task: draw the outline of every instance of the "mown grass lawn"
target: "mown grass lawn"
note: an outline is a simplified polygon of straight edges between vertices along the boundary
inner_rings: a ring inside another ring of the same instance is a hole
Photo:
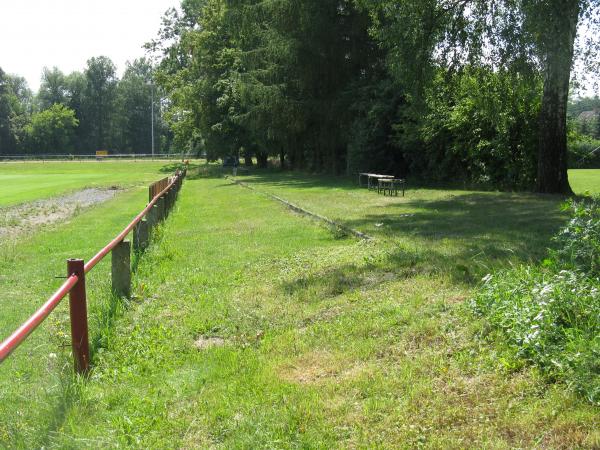
[[[106,161],[40,162],[6,162],[0,163],[0,207],[56,196],[71,191],[91,187],[104,187],[115,185],[122,187],[128,187],[141,183],[150,183],[170,172],[173,164],[162,161],[120,161],[106,160]]]
[[[104,162],[100,163],[0,163],[0,180],[4,181],[0,201],[0,215],[5,205],[81,189],[91,186],[105,186],[113,184],[130,188],[111,201],[91,209],[84,209],[61,225],[47,225],[16,236],[0,235],[0,339],[5,338],[21,324],[62,283],[60,277],[65,275],[67,258],[76,257],[89,258],[102,247],[139,212],[147,202],[147,184],[163,177],[172,172],[172,164],[163,162],[149,163]],[[69,390],[72,386],[69,380],[70,369],[60,357],[68,346],[67,301],[49,319],[10,359],[0,366],[0,377],[3,381],[0,391],[0,448],[23,448],[40,447],[47,438],[46,434],[60,418],[60,413]],[[102,329],[111,318],[107,276],[110,272],[110,261],[101,264],[90,276],[93,299],[91,303],[92,322],[97,320],[93,340],[101,341]],[[48,179],[53,181],[52,187],[48,188]]]
[[[75,382],[70,378],[67,342],[64,308],[56,323],[48,323],[0,369],[0,378],[12,380],[0,403],[0,446],[70,448],[281,448],[390,447],[413,448],[592,448],[600,446],[598,410],[568,393],[564,386],[544,384],[534,370],[506,364],[501,343],[485,341],[486,325],[472,319],[465,306],[482,276],[495,268],[539,259],[565,218],[557,197],[434,189],[410,189],[405,198],[388,198],[356,188],[354,180],[260,172],[240,177],[260,191],[271,192],[375,237],[371,243],[342,237],[339,232],[291,212],[269,198],[206,172],[188,178],[176,208],[136,270],[134,299],[122,308],[108,297],[107,266],[100,267],[89,284],[93,287],[94,370],[88,380]],[[46,291],[43,273],[62,273],[65,256],[51,254],[67,242],[82,242],[76,226],[91,228],[104,221],[91,241],[96,241],[130,211],[115,201],[79,215],[72,224],[14,247],[14,254],[24,252],[28,260],[3,266],[15,295],[27,289],[17,274],[27,273],[42,286],[27,296],[30,305]],[[98,242],[86,242],[75,253],[83,254]],[[141,192],[131,192],[129,200],[137,199]]]
[[[600,194],[600,169],[578,169],[569,171],[569,178],[572,188],[576,194],[582,195],[587,192],[596,195]]]

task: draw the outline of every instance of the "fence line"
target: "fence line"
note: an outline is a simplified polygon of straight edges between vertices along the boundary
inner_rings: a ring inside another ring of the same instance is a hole
[[[89,350],[87,320],[87,303],[85,285],[85,275],[93,269],[108,253],[112,252],[112,289],[119,295],[129,296],[131,279],[130,258],[130,243],[124,239],[133,230],[134,251],[141,251],[147,247],[154,227],[165,218],[174,205],[187,171],[187,167],[176,172],[174,176],[164,179],[150,186],[149,192],[153,193],[148,204],[117,236],[86,263],[79,259],[67,259],[67,279],[59,289],[26,321],[10,336],[0,344],[0,364],[4,361],[52,312],[68,293],[69,295],[72,345],[75,369],[79,374],[89,371]],[[164,187],[158,191],[157,186]]]

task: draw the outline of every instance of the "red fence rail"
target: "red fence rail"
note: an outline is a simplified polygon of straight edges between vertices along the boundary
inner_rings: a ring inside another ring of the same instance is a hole
[[[164,179],[152,184],[149,189],[151,196],[148,204],[111,242],[102,249],[85,264],[83,260],[71,259],[67,260],[67,279],[57,291],[26,321],[11,335],[0,344],[0,362],[1,364],[52,312],[68,293],[69,295],[72,345],[75,369],[79,373],[86,373],[89,369],[89,350],[87,320],[87,305],[85,283],[85,275],[91,271],[104,257],[124,243],[128,234],[134,231],[134,248],[141,249],[145,248],[153,227],[164,219],[174,204],[187,172],[187,168],[176,172],[174,176]],[[115,285],[115,262],[113,253],[113,289],[118,293],[123,290]]]

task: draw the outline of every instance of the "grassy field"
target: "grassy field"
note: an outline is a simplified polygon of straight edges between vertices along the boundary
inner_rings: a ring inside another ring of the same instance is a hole
[[[571,170],[569,173],[569,178],[574,192],[581,195],[587,192],[591,194],[600,195],[600,169],[580,169],[578,170]]]
[[[271,192],[375,237],[372,242],[357,241],[289,210],[265,196],[203,171],[187,180],[176,208],[136,270],[134,298],[125,304],[108,296],[108,266],[104,262],[90,278],[94,369],[88,381],[72,380],[70,369],[65,304],[0,370],[2,380],[14,380],[0,391],[0,447],[44,448],[296,448],[376,447],[429,448],[598,448],[600,441],[598,410],[569,394],[563,385],[546,385],[534,370],[504,365],[502,344],[485,341],[485,324],[475,321],[464,308],[482,276],[495,268],[541,259],[552,235],[565,221],[559,197],[438,189],[410,189],[405,198],[388,198],[356,188],[354,180],[261,172],[240,177],[261,192]],[[37,234],[27,241],[0,247],[1,317],[0,330],[5,336],[58,284],[52,277],[64,271],[64,259],[75,254],[88,257],[124,223],[145,199],[141,187],[74,218],[69,224]],[[574,174],[580,184],[597,185],[586,172]]]
[[[101,162],[89,161],[65,162],[20,162],[0,163],[0,184],[2,188],[0,198],[0,207],[13,205],[34,200],[51,197],[86,187],[104,187],[116,185],[122,187],[128,187],[141,183],[149,183],[156,180],[160,175],[171,171],[172,164],[167,164],[163,161],[118,161],[109,160]]]

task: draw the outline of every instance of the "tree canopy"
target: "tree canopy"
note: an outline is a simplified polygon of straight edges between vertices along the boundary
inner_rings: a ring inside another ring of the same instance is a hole
[[[278,156],[282,166],[334,173],[377,170],[443,180],[462,179],[512,189],[536,189],[541,192],[570,192],[567,176],[567,105],[573,62],[577,53],[592,61],[597,45],[583,39],[577,47],[577,30],[597,27],[598,5],[596,0],[307,0],[183,0],[180,9],[167,12],[159,38],[147,46],[160,61],[156,78],[169,98],[167,119],[179,144],[206,151],[211,156],[240,153],[264,161],[267,155]]]
[[[77,123],[64,146],[78,153],[110,148],[121,152],[149,152],[153,96],[159,149],[203,153],[211,160],[233,154],[266,166],[269,157],[277,157],[280,167],[337,174],[376,171],[431,180],[481,183],[504,189],[532,189],[548,193],[570,193],[567,173],[569,138],[575,131],[595,138],[600,122],[578,123],[568,117],[570,89],[581,80],[572,78],[575,62],[597,74],[600,19],[600,0],[182,0],[180,7],[167,11],[157,38],[146,45],[150,58],[131,61],[120,81],[109,57],[91,57],[84,71],[64,74],[57,67],[44,69],[40,91],[34,96],[22,78],[0,72],[0,153],[40,152],[41,146],[28,137],[34,121],[57,115],[56,104],[73,111]]]
[[[152,87],[153,67],[149,60],[143,58],[128,63],[122,78],[117,78],[115,65],[109,58],[102,56],[89,59],[85,71],[65,74],[58,67],[44,68],[40,88],[37,94],[33,94],[22,77],[6,74],[0,68],[0,156],[27,153],[91,154],[98,150],[110,150],[120,153],[151,153],[152,100],[154,96],[155,133],[157,137],[156,151],[169,151],[171,147],[171,131],[163,124],[161,91]]]

